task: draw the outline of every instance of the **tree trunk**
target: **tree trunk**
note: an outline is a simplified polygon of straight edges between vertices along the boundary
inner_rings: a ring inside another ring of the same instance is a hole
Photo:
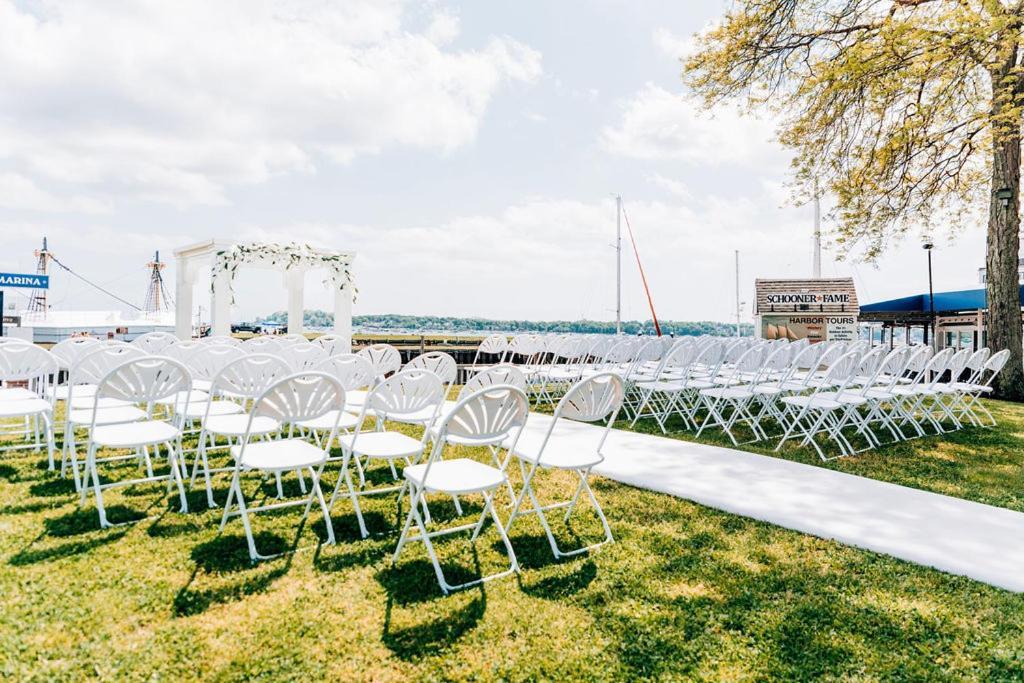
[[[994,353],[1004,349],[1010,349],[1010,359],[996,380],[996,396],[1012,400],[1024,400],[1024,365],[1022,361],[1022,333],[1018,270],[1020,217],[1021,127],[1018,114],[1016,124],[994,129],[992,179],[986,255],[988,319],[988,345]],[[1013,192],[1008,206],[1004,206],[1005,200],[997,197],[997,191],[1008,188]]]

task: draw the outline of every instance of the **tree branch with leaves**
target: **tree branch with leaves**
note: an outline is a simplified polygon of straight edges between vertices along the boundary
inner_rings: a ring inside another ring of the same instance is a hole
[[[799,197],[808,197],[815,179],[836,198],[834,241],[847,251],[860,244],[869,259],[876,257],[894,240],[911,233],[954,232],[988,214],[986,250],[989,346],[1011,351],[1011,361],[997,383],[1000,396],[1024,399],[1019,285],[1018,281],[1020,158],[1024,69],[1022,62],[1024,2],[992,0],[738,0],[721,21],[698,37],[696,52],[684,62],[684,80],[710,107],[724,100],[740,100],[752,108],[768,108],[780,116],[779,140],[794,151],[793,169]],[[1013,191],[1008,203],[996,195],[1006,187]]]

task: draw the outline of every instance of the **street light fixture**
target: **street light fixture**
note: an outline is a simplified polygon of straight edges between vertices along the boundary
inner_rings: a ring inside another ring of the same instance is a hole
[[[931,332],[931,344],[933,348],[937,348],[937,343],[935,338],[936,332],[933,284],[932,265],[932,252],[935,244],[929,239],[924,242],[922,246],[927,252],[928,268],[929,300],[929,316]]]

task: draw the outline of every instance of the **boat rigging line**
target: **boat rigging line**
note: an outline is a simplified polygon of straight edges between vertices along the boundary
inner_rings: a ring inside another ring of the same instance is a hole
[[[643,286],[645,291],[657,336],[662,337],[660,325],[654,308],[653,301],[637,247],[629,219],[624,205],[620,196],[618,200],[622,215],[625,221],[630,240],[637,263]]]
[[[72,275],[85,283],[116,300],[138,311],[142,311],[142,308],[122,298],[74,271],[69,267],[64,264],[51,253],[50,258],[53,262]]]

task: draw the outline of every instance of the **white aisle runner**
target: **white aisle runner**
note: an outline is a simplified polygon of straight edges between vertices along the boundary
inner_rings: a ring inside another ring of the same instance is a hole
[[[1024,591],[1024,514],[1012,511],[772,457],[662,437],[613,430],[603,451],[607,460],[593,471],[603,476],[636,487],[666,493],[722,510],[928,566],[1018,592]],[[557,428],[553,448],[593,448],[602,433],[597,426],[563,421]],[[526,429],[531,432],[547,430],[551,417],[531,412]]]

